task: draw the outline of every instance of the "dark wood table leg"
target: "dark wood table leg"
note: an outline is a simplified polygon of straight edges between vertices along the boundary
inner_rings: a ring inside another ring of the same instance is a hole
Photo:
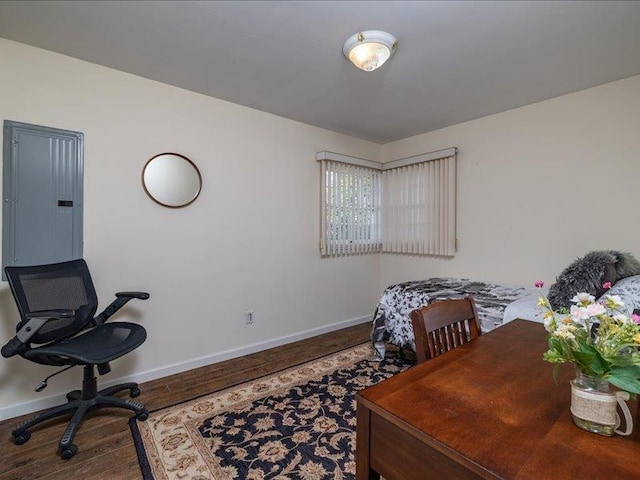
[[[371,412],[369,409],[358,403],[357,406],[356,444],[356,480],[380,480],[380,475],[370,468],[370,440]]]

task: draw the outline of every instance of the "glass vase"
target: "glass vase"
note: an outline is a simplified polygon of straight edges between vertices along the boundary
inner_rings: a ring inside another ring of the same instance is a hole
[[[587,375],[576,369],[576,377],[571,383],[571,411],[574,422],[581,429],[598,434],[608,436],[613,436],[616,428],[616,413],[617,401],[616,394],[612,392],[608,381],[604,379]]]

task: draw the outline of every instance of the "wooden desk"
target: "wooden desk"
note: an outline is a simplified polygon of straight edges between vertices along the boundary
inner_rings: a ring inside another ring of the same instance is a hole
[[[563,365],[557,385],[552,378],[552,367],[541,359],[546,348],[545,331],[540,323],[516,320],[487,334],[472,342],[410,369],[357,394],[357,480],[378,480],[380,473],[386,480],[499,479],[538,480],[561,479],[640,479],[640,440],[637,403],[630,405],[636,422],[632,437],[605,437],[583,431],[574,425],[570,412],[570,380],[576,375],[571,365]]]

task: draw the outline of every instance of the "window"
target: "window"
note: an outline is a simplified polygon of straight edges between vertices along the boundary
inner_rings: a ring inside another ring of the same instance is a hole
[[[322,196],[323,200],[321,250],[323,255],[331,256],[351,254],[379,252],[381,248],[380,235],[380,205],[379,198],[381,172],[375,169],[333,161],[325,160],[322,163]]]
[[[455,255],[456,237],[456,148],[424,154],[383,164],[329,152],[319,152],[317,158],[321,163],[321,233],[321,251],[323,256],[332,256],[381,252],[449,256]]]
[[[453,256],[455,251],[455,156],[442,158],[382,171],[382,235],[384,252]]]

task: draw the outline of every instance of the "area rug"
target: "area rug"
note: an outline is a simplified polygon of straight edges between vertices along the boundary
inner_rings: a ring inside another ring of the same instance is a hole
[[[198,480],[266,480],[271,479],[286,480],[355,479],[355,463],[356,392],[408,368],[412,364],[400,356],[391,356],[381,362],[373,359],[374,352],[370,344],[363,344],[346,350],[180,404],[152,412],[146,422],[131,422],[143,476],[147,480],[183,479]]]

